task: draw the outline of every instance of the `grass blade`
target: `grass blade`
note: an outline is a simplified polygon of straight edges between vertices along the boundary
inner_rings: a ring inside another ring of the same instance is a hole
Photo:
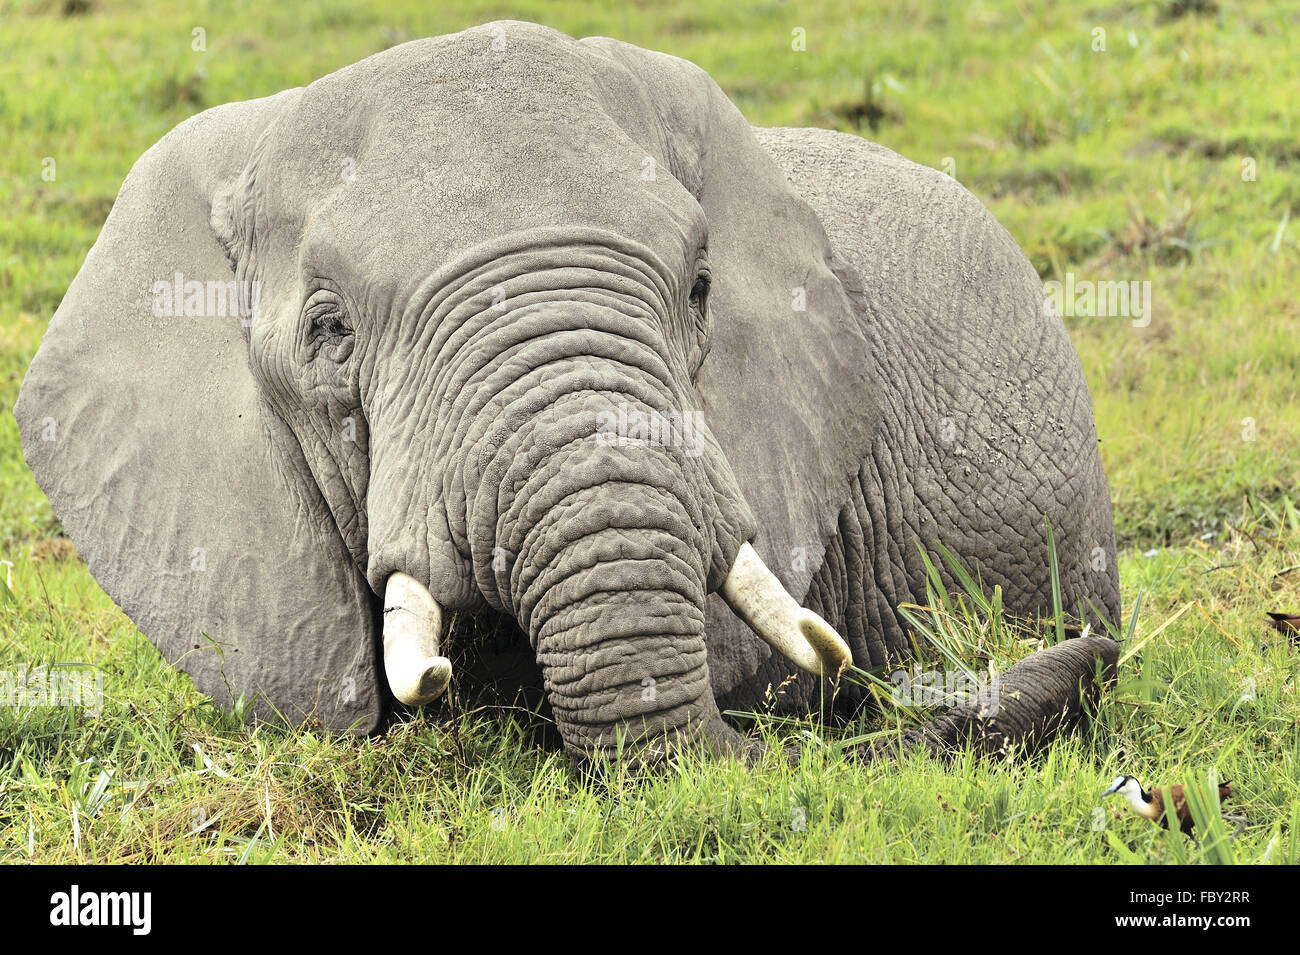
[[[1046,537],[1052,596],[1052,606],[1056,637],[1056,643],[1062,643],[1065,639],[1064,616],[1063,612],[1059,568],[1053,531],[1050,518],[1045,515]]]

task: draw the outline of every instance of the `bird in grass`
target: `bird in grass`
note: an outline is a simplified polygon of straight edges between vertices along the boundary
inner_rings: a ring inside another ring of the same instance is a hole
[[[1177,819],[1183,835],[1192,835],[1194,823],[1186,798],[1183,784],[1177,784],[1167,787],[1157,787],[1149,792],[1145,791],[1135,777],[1121,774],[1104,793],[1103,797],[1117,793],[1122,795],[1130,809],[1139,816],[1168,828],[1169,822],[1165,812],[1167,804],[1172,806],[1172,813]],[[1231,782],[1224,782],[1218,785],[1219,801],[1224,800],[1231,792]]]
[[[1300,614],[1294,614],[1278,612],[1267,612],[1266,624],[1276,630],[1286,635],[1292,644],[1300,643]]]

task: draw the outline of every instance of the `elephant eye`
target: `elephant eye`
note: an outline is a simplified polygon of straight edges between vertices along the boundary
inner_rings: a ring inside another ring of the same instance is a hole
[[[304,313],[308,323],[311,337],[315,341],[326,344],[338,342],[352,335],[352,330],[346,319],[346,312],[341,298],[336,294],[327,290],[320,290],[312,295],[304,309]]]
[[[698,310],[702,310],[705,305],[709,289],[710,281],[708,276],[702,274],[697,277],[692,288],[689,301],[692,308]]]
[[[313,329],[316,335],[328,339],[339,339],[349,335],[351,331],[337,314],[332,312],[320,318],[313,321]]]
[[[320,288],[311,294],[304,306],[303,313],[306,332],[304,342],[307,360],[323,359],[333,365],[342,365],[352,354],[354,342],[353,328],[342,296],[332,289]]]

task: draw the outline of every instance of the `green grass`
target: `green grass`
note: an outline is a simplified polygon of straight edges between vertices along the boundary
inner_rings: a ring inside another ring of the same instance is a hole
[[[22,462],[13,418],[0,414],[0,558],[14,562],[14,591],[0,590],[0,669],[77,659],[103,667],[104,711],[0,709],[0,859],[12,861],[596,861],[1293,862],[1300,858],[1300,705],[1296,698],[1297,650],[1260,627],[1263,610],[1300,611],[1300,515],[1293,504],[1300,453],[1298,208],[1300,204],[1300,71],[1293,66],[1300,16],[1289,4],[1263,0],[1205,13],[1180,3],[910,2],[736,5],[718,0],[654,3],[468,3],[469,14],[422,2],[290,5],[209,2],[184,13],[164,4],[90,3],[88,13],[63,16],[64,3],[0,3],[0,406],[11,408],[27,363],[136,156],[179,121],[204,107],[295,86],[397,42],[505,16],[538,20],[577,35],[605,34],[681,55],[705,67],[756,124],[827,125],[859,132],[927,165],[950,168],[1011,230],[1045,279],[1150,280],[1155,318],[1143,329],[1121,319],[1067,319],[1092,389],[1116,514],[1125,605],[1144,600],[1120,681],[1091,727],[1030,760],[940,763],[922,755],[866,766],[844,758],[842,743],[912,717],[888,706],[845,727],[761,721],[755,732],[804,747],[798,766],[771,755],[755,768],[685,756],[664,772],[640,778],[619,767],[597,780],[576,776],[562,755],[535,742],[536,718],[462,706],[416,717],[374,741],[243,725],[198,697],[92,583]],[[1227,810],[1249,821],[1233,842],[1218,830],[1199,845],[1160,832],[1097,796],[1120,771],[1152,784],[1204,780],[1211,771],[1235,783]],[[975,599],[936,595],[916,625],[941,629],[966,667],[1003,667],[1033,649],[1034,640]],[[193,28],[206,30],[206,51],[191,50]],[[791,51],[793,29],[805,30],[807,51]],[[1095,29],[1105,29],[1106,51],[1093,51]]]

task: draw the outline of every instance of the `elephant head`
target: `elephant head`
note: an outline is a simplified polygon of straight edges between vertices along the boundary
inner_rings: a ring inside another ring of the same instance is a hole
[[[448,611],[488,605],[513,617],[532,643],[565,745],[579,757],[681,736],[735,745],[711,692],[705,601],[715,591],[765,640],[805,669],[834,676],[849,658],[843,639],[786,592],[808,587],[808,570],[760,560],[821,532],[834,515],[824,502],[857,466],[875,423],[865,344],[819,220],[790,187],[740,114],[701,69],[606,39],[576,40],[532,24],[502,23],[390,49],[302,88],[210,110],[183,123],[140,158],[35,356],[16,409],[28,461],[96,578],[167,656],[216,699],[251,698],[254,709],[368,732],[379,723],[389,695],[416,704],[439,694],[451,674],[438,644]],[[857,413],[817,415],[827,394],[839,394]]]

